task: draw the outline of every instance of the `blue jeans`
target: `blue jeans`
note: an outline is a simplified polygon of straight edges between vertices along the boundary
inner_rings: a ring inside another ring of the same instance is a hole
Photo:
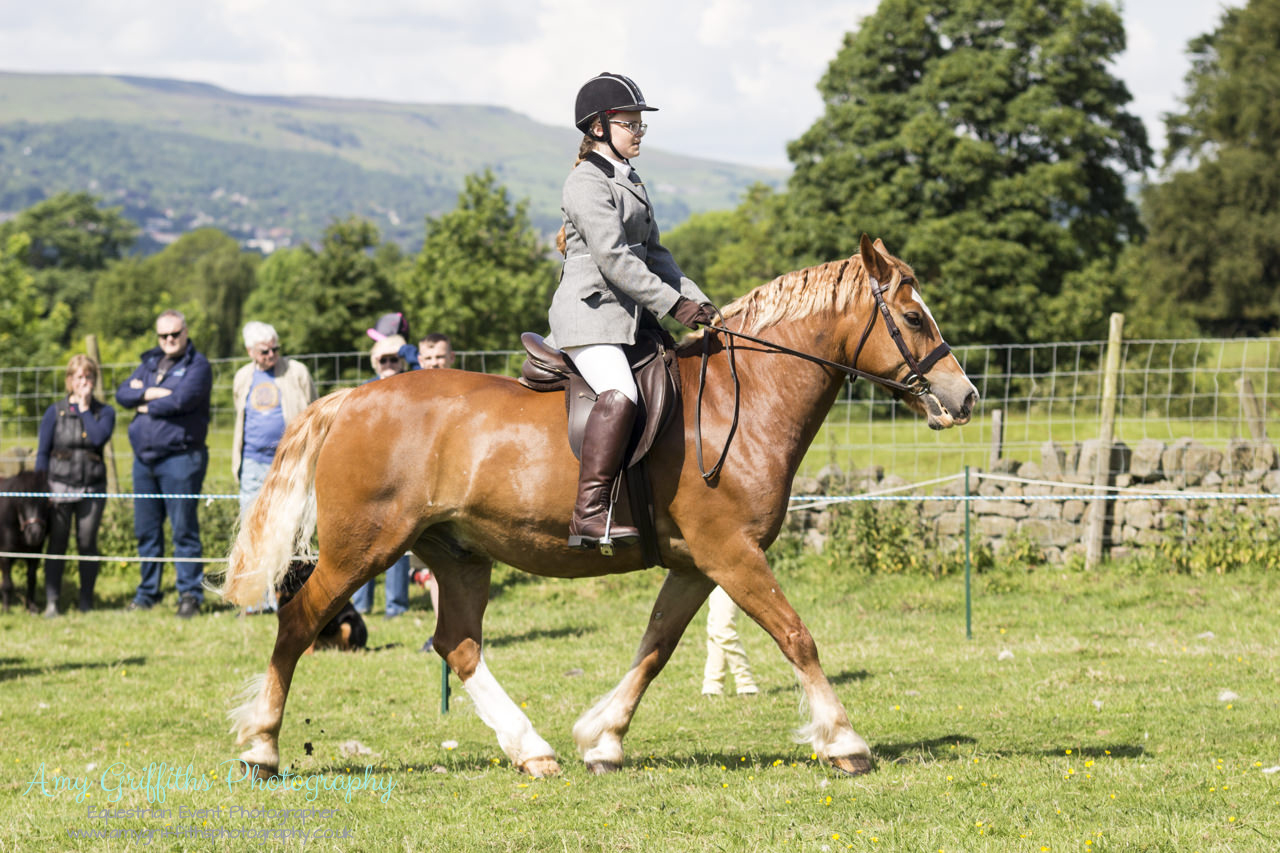
[[[198,499],[161,497],[157,498],[134,498],[134,525],[139,557],[161,557],[165,555],[164,522],[167,516],[172,528],[174,557],[202,557],[198,517]],[[144,463],[135,457],[133,468],[133,490],[140,494],[197,494],[201,492],[208,463],[208,451],[202,449],[173,455],[152,463]],[[152,606],[162,599],[161,585],[163,563],[145,560],[141,565],[141,578],[133,600],[141,606]],[[203,569],[201,563],[177,562],[177,589],[180,597],[190,595],[203,602]]]
[[[242,457],[240,476],[239,503],[242,517],[263,487],[268,472],[271,466],[270,462],[265,463],[256,461],[247,457]]]
[[[409,557],[405,555],[395,562],[386,572],[386,615],[391,616],[402,614],[408,609],[410,568]],[[353,606],[363,614],[372,610],[376,581],[376,577],[355,591],[351,599]]]

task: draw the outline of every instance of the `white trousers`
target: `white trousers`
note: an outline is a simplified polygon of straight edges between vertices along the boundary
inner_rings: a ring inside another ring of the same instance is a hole
[[[753,694],[758,692],[747,658],[735,625],[737,616],[740,610],[725,591],[717,585],[708,598],[707,638],[707,653],[702,690],[703,695],[719,695],[723,693],[726,664],[732,673],[737,694]]]
[[[627,358],[621,346],[614,344],[597,344],[578,347],[568,347],[564,350],[595,393],[599,395],[609,390],[616,390],[622,393],[633,403],[638,403],[638,391]]]

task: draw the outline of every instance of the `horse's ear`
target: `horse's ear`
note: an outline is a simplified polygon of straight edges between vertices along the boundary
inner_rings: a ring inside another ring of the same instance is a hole
[[[860,243],[860,253],[864,266],[868,273],[879,281],[886,281],[893,275],[883,255],[877,249],[877,245],[873,243],[867,234],[863,233]]]
[[[887,256],[891,254],[881,238],[876,238],[873,245],[876,250]]]

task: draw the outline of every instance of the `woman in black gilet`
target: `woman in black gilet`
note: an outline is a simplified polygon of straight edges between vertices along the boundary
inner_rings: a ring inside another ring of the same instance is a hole
[[[68,395],[48,408],[40,425],[36,470],[47,470],[52,495],[48,555],[66,554],[73,520],[76,526],[77,550],[81,557],[98,557],[97,534],[105,506],[106,497],[84,497],[107,492],[107,478],[103,449],[115,428],[114,408],[93,398],[93,391],[98,375],[98,366],[86,355],[75,355],[68,363],[65,382]],[[45,561],[46,618],[57,617],[65,560],[52,558]],[[97,561],[80,560],[79,611],[92,610],[94,587],[98,573]]]

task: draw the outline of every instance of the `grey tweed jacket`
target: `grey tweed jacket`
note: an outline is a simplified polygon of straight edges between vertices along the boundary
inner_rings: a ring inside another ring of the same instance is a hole
[[[634,344],[643,309],[659,317],[670,313],[680,295],[700,303],[711,302],[691,279],[686,277],[663,245],[644,186],[633,170],[628,174],[594,151],[571,172],[563,188],[562,207],[566,236],[566,257],[548,317],[555,345],[561,348],[594,344]]]

